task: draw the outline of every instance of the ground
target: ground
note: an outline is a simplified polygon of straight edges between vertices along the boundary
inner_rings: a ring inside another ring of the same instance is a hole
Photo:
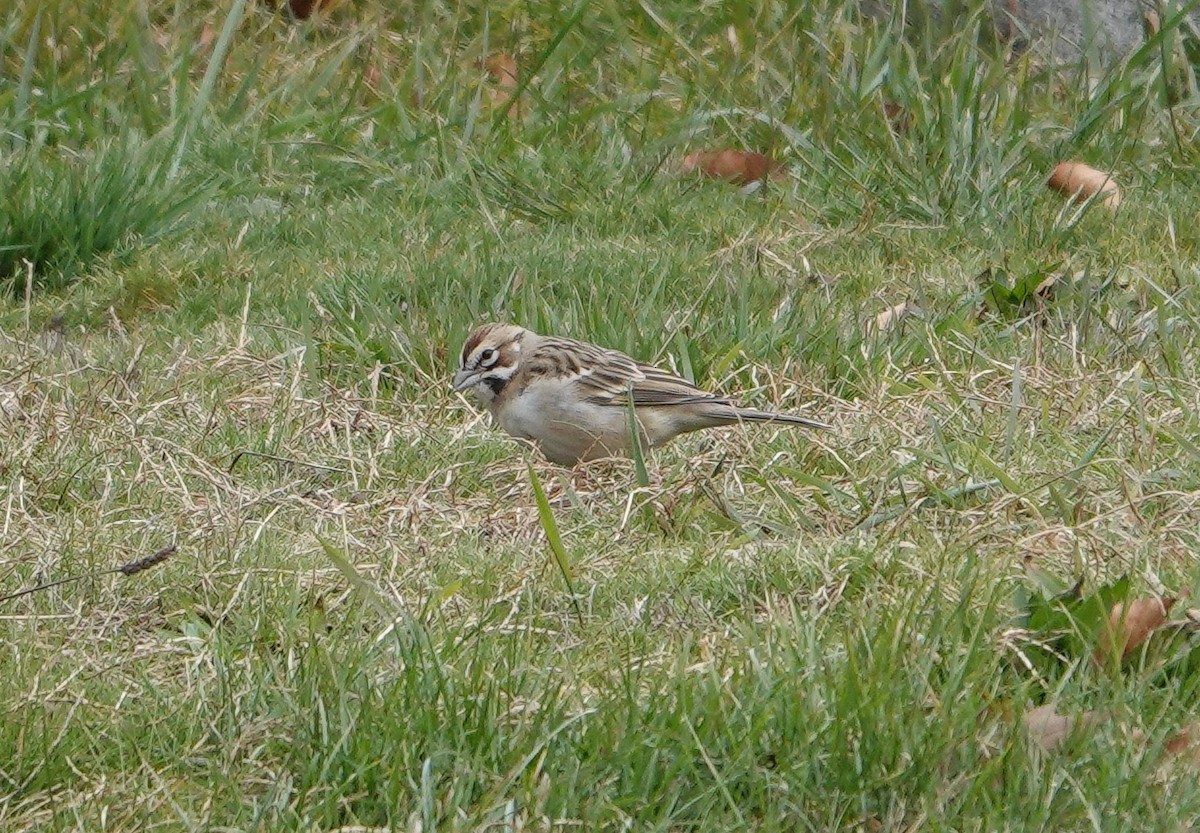
[[[1200,817],[1198,770],[1163,747],[1193,720],[1197,675],[1143,656],[1115,670],[1083,650],[1044,654],[1029,598],[1075,585],[1173,597],[1194,587],[1200,495],[1197,113],[1193,69],[1169,28],[1111,72],[1050,66],[977,36],[978,14],[942,44],[857,15],[850,4],[621,5],[348,3],[303,22],[259,4],[62,3],[21,2],[1,15],[0,267],[0,596],[75,576],[80,579],[0,601],[0,828],[7,830],[1186,830]],[[449,383],[463,338],[484,320],[504,320],[621,349],[758,407],[803,411],[834,426],[828,433],[764,425],[692,434],[634,463],[564,471],[503,434]],[[783,172],[756,189],[681,173],[686,153],[726,147],[771,153]],[[1113,172],[1121,205],[1072,202],[1044,185],[1053,164],[1070,158]],[[1022,716],[1045,705],[1098,723],[1047,753]],[[161,565],[115,571],[174,544]]]

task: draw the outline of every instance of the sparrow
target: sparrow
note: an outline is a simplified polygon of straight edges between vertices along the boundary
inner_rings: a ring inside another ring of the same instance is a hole
[[[830,426],[799,415],[766,412],[737,406],[729,398],[703,390],[665,370],[638,361],[619,351],[567,338],[543,336],[521,326],[491,322],[475,329],[465,341],[453,382],[454,391],[472,389],[502,429],[511,436],[533,441],[549,461],[566,466],[601,458],[633,455],[633,441],[629,423],[631,399],[639,430],[639,441],[643,448],[660,446],[682,433],[743,422],[776,422],[825,429]]]

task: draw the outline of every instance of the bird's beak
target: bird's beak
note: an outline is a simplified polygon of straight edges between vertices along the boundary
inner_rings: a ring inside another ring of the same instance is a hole
[[[453,379],[452,386],[454,391],[459,392],[473,386],[479,381],[480,373],[476,372],[470,372],[464,369],[460,369],[455,375]]]

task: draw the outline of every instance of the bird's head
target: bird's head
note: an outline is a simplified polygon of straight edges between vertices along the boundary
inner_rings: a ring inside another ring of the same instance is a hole
[[[476,328],[467,338],[461,351],[459,367],[453,379],[453,389],[460,392],[472,387],[478,396],[486,402],[492,401],[516,373],[520,359],[522,342],[530,332],[513,324],[489,323]]]

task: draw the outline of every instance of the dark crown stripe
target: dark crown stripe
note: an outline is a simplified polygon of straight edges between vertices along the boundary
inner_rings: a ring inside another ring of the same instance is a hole
[[[470,334],[463,347],[460,359],[460,366],[465,366],[470,356],[480,343],[484,335],[483,329],[478,329]]]

